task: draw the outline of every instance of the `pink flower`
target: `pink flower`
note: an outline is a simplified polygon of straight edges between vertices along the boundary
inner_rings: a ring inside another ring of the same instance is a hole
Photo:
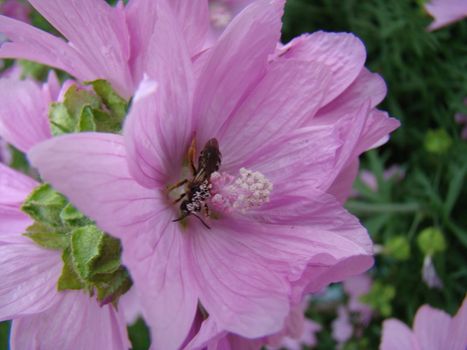
[[[384,171],[383,176],[383,180],[388,181],[392,180],[399,181],[403,179],[405,175],[404,169],[397,165],[393,165]],[[374,192],[378,192],[378,183],[375,175],[371,172],[367,170],[362,170],[360,173],[360,178],[363,183]]]
[[[286,348],[290,350],[301,350],[303,345],[311,347],[315,347],[317,340],[315,334],[321,330],[321,326],[314,322],[305,318],[304,313],[308,305],[308,298],[300,304],[293,305],[285,321],[283,329],[275,334],[265,337],[253,339],[245,338],[218,328],[215,323],[209,318],[203,321],[199,313],[195,319],[194,325],[188,344],[182,349],[187,350],[201,350],[205,349],[214,350],[257,350],[263,347],[272,350]]]
[[[16,0],[7,0],[0,5],[0,14],[25,22],[29,23],[30,21],[29,16],[31,12],[29,5],[25,4],[20,1]]]
[[[124,264],[129,268],[142,304],[142,311],[151,328],[154,348],[177,349],[185,342],[200,304],[207,312],[214,328],[248,338],[258,338],[280,331],[293,303],[299,302],[305,293],[318,291],[328,284],[365,271],[372,265],[372,244],[365,229],[340,205],[349,192],[356,173],[359,153],[385,141],[399,123],[373,108],[384,96],[386,90],[382,79],[364,69],[365,51],[361,42],[352,35],[319,33],[302,37],[277,52],[275,48],[280,36],[283,0],[260,0],[245,9],[232,21],[216,44],[192,63],[177,23],[162,1],[157,2],[164,14],[153,22],[158,50],[147,63],[158,83],[145,78],[135,94],[122,136],[102,133],[85,133],[54,138],[34,148],[28,156],[44,178],[65,195],[84,213],[96,221],[99,227],[122,240]],[[166,188],[190,174],[190,167],[184,166],[194,134],[199,147],[218,144],[222,158],[215,185],[207,181],[199,185],[184,210],[195,214],[205,203],[213,209],[210,198],[220,194],[227,207],[204,219],[210,230],[191,214],[183,223],[173,223],[184,213],[173,202],[177,191],[183,194],[182,187],[170,193]],[[218,193],[210,192],[213,185],[219,186]]]
[[[452,317],[443,311],[431,307],[427,305],[423,305],[416,313],[412,332],[402,321],[391,319],[384,321],[382,339],[380,347],[381,350],[437,350],[441,349],[458,350],[465,350],[467,346],[467,298],[465,298],[461,307],[458,311],[456,315]]]
[[[13,319],[10,342],[12,350],[43,349],[129,349],[129,343],[127,339],[125,323],[122,313],[117,311],[110,305],[100,306],[97,301],[81,292],[75,291],[57,292],[56,284],[62,269],[62,260],[59,252],[42,248],[23,235],[27,227],[32,224],[32,220],[20,210],[20,206],[27,196],[37,184],[35,181],[0,164],[0,233],[0,277],[2,281],[0,292],[0,321]]]
[[[2,97],[2,102],[0,105],[0,136],[7,142],[13,145],[21,151],[26,152],[33,146],[38,143],[51,137],[48,115],[49,104],[57,100],[60,92],[60,85],[55,73],[51,72],[48,77],[48,81],[42,85],[32,80],[20,80],[14,77],[0,79],[0,93]]]
[[[430,2],[425,4],[425,8],[428,13],[435,18],[428,28],[430,30],[435,30],[445,26],[451,23],[461,20],[467,16],[467,2],[464,0],[431,0]]]
[[[338,310],[338,316],[332,323],[332,336],[340,346],[345,343],[352,337],[353,333],[353,328],[352,324],[350,320],[350,316],[348,311],[345,307],[341,306]]]
[[[3,44],[0,49],[0,58],[18,58],[31,60],[64,70],[81,81],[92,81],[98,79],[107,79],[122,96],[129,97],[133,95],[136,84],[142,79],[143,73],[153,76],[155,66],[151,62],[154,56],[158,56],[160,36],[169,35],[155,31],[154,22],[165,10],[160,9],[160,1],[147,0],[135,1],[124,7],[121,2],[116,7],[112,7],[102,0],[69,1],[65,3],[61,0],[30,0],[30,2],[69,42],[26,24],[0,15],[0,32],[5,34],[10,42]],[[207,1],[170,0],[170,5],[177,16],[175,20],[181,25],[171,27],[176,32],[175,37],[179,36],[179,31],[183,33],[182,41],[187,43],[191,56],[196,54],[204,47],[209,24],[209,14]]]

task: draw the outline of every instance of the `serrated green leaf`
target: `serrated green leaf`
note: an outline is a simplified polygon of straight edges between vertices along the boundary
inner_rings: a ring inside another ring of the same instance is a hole
[[[60,250],[66,249],[69,245],[69,237],[65,233],[56,231],[56,230],[48,226],[38,222],[36,222],[27,228],[27,233],[23,234],[33,240],[37,244],[47,249]]]
[[[116,93],[111,86],[109,82],[102,80],[96,80],[91,83],[97,95],[101,97],[103,101],[106,106],[121,122],[125,116],[127,111],[128,102]]]
[[[58,281],[57,288],[59,291],[70,290],[79,290],[85,288],[85,284],[79,277],[74,268],[70,248],[68,248],[63,251],[62,255],[62,259],[63,263],[62,273]]]
[[[110,114],[100,109],[93,109],[93,113],[96,126],[96,131],[102,132],[115,133],[120,133],[122,126],[122,120],[114,117]]]
[[[112,303],[117,301],[119,297],[126,293],[132,286],[132,282],[127,270],[123,267],[120,267],[118,270],[111,274],[103,274],[95,277],[97,278],[95,285],[97,292],[97,297],[99,301],[106,303]]]
[[[79,118],[78,129],[79,132],[90,131],[96,131],[96,124],[94,120],[94,116],[92,108],[89,106],[85,106],[82,110]]]
[[[49,119],[52,133],[55,137],[60,135],[74,132],[76,127],[76,122],[68,111],[67,107],[62,103],[52,103],[49,108]]]
[[[75,84],[69,88],[65,94],[63,103],[72,117],[76,122],[79,120],[81,114],[84,107],[88,106],[92,108],[97,108],[100,106],[100,102],[99,98],[90,91],[83,89],[78,88]],[[77,123],[74,124],[77,125]]]
[[[93,263],[100,255],[102,247],[102,242],[104,238],[104,233],[96,227],[92,225],[81,227],[72,231],[71,238],[71,249],[74,266],[79,276],[84,280],[88,280],[92,276]]]
[[[64,196],[53,190],[51,186],[47,184],[42,184],[34,189],[32,193],[27,197],[21,208],[26,213],[34,220],[53,227],[60,227],[62,224],[60,217],[60,213],[68,202]]]
[[[85,216],[80,212],[70,203],[68,203],[63,209],[60,213],[60,217],[62,222],[64,226],[79,227],[84,226],[92,224],[92,221]]]
[[[105,234],[101,242],[100,254],[92,264],[92,275],[112,273],[118,270],[121,264],[120,258],[121,252],[121,245],[120,240],[114,238],[106,234]]]

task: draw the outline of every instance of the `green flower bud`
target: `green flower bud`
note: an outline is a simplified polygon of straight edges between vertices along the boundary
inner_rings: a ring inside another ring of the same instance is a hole
[[[439,252],[442,252],[446,250],[446,242],[443,233],[437,228],[433,227],[429,227],[420,232],[417,238],[417,242],[420,249],[424,255],[429,255],[431,256]]]

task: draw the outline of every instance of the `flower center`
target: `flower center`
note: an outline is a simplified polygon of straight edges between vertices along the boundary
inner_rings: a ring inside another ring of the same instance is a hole
[[[178,217],[173,220],[174,222],[181,221],[190,216],[194,216],[208,228],[210,228],[203,218],[210,218],[210,209],[214,209],[218,213],[228,213],[234,211],[244,213],[249,210],[257,208],[268,202],[273,186],[271,182],[261,173],[241,168],[238,177],[234,177],[229,174],[219,171],[221,164],[221,154],[217,139],[213,138],[206,143],[199,156],[197,164],[195,164],[194,157],[196,150],[195,140],[193,140],[187,155],[192,174],[191,178],[187,178],[167,188],[169,195],[173,200],[173,204],[178,204],[180,212]]]
[[[244,213],[249,210],[257,208],[268,202],[273,188],[272,183],[260,172],[254,172],[248,169],[241,168],[237,178],[225,173],[216,172],[211,175],[211,183],[212,187],[211,192],[213,194],[210,202],[215,209],[221,212],[230,212],[234,210]]]

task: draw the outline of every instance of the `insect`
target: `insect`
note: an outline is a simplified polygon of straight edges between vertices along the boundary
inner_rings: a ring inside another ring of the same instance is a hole
[[[219,145],[217,139],[211,138],[206,144],[202,150],[198,159],[197,167],[194,162],[196,150],[195,141],[193,140],[188,152],[191,170],[193,178],[190,180],[186,179],[170,187],[169,192],[176,188],[185,185],[185,191],[174,203],[182,201],[180,205],[180,211],[181,215],[172,222],[180,221],[192,214],[201,221],[205,227],[210,228],[197,213],[204,209],[206,216],[209,216],[209,209],[206,202],[211,196],[210,190],[211,186],[210,181],[211,174],[219,170],[221,162],[221,154],[219,150]]]

